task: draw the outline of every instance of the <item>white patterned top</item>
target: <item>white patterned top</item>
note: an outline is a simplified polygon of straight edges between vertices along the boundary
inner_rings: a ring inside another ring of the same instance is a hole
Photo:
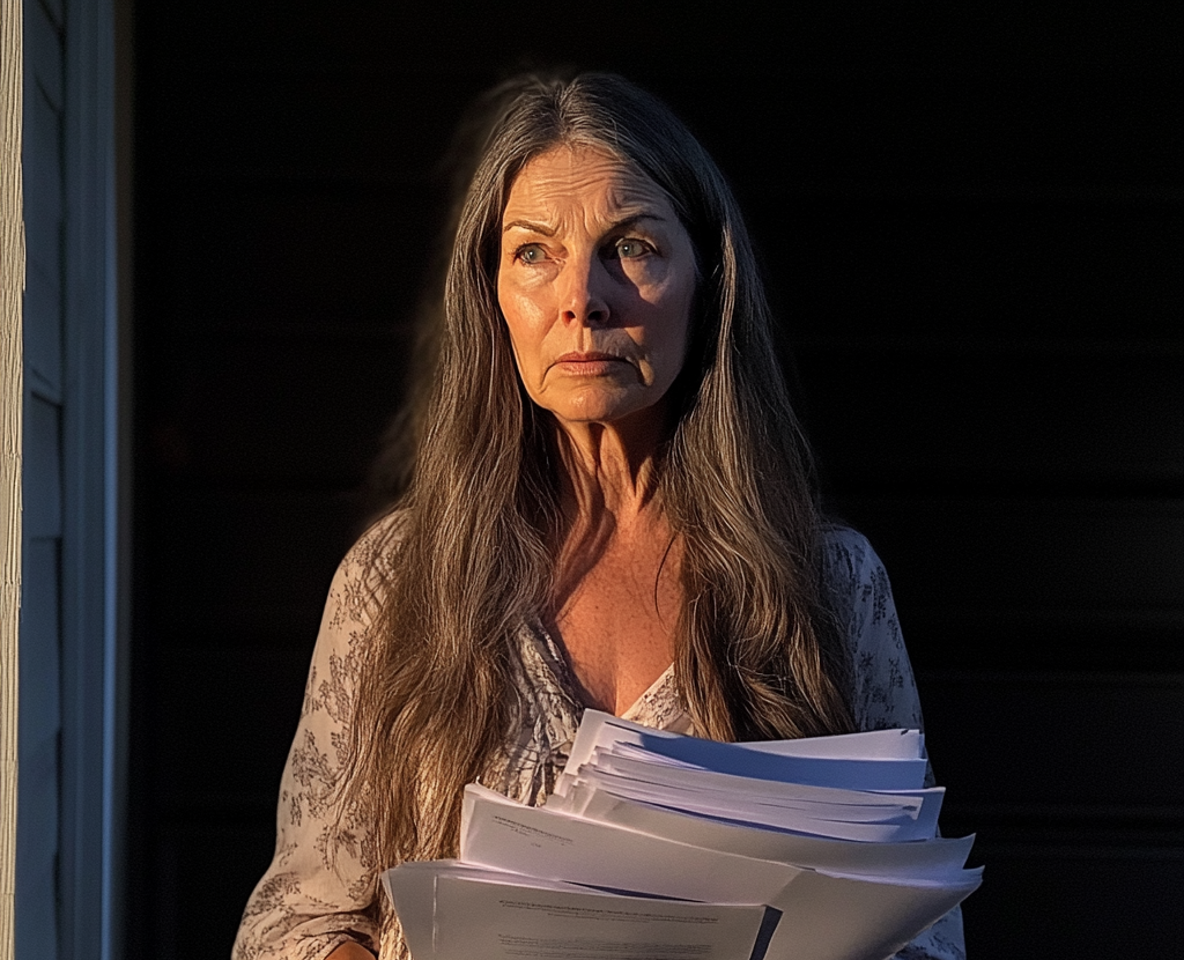
[[[386,960],[405,960],[399,938],[379,930],[378,874],[391,864],[377,864],[364,824],[350,823],[336,832],[328,797],[344,758],[364,635],[379,600],[364,578],[382,538],[372,530],[346,556],[332,582],[309,674],[302,714],[281,782],[275,858],[248,901],[234,947],[233,960],[322,960],[341,943],[355,939]],[[900,632],[888,579],[879,559],[863,536],[847,528],[834,528],[826,537],[828,568],[837,610],[847,612],[854,678],[851,704],[860,730],[921,726],[921,712],[912,671]],[[518,735],[482,782],[524,803],[539,804],[546,798],[564,765],[583,712],[567,662],[546,630],[536,623],[521,630],[517,691],[524,709]],[[678,703],[672,666],[622,716],[659,729],[693,734],[692,720]],[[961,915],[957,908],[898,953],[897,960],[965,960]]]

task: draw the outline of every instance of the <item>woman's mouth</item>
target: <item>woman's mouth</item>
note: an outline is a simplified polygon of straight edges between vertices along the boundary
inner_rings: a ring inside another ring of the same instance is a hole
[[[623,358],[610,354],[597,351],[582,352],[578,351],[573,351],[564,354],[557,358],[554,365],[567,374],[577,376],[601,376],[610,372],[615,364],[624,362]]]

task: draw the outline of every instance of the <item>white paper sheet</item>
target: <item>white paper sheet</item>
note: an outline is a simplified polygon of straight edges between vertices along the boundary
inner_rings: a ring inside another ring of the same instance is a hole
[[[435,957],[436,913],[436,881],[441,876],[494,880],[508,886],[517,886],[529,889],[582,890],[578,886],[557,881],[548,881],[467,864],[457,860],[409,862],[384,872],[380,878],[385,891],[395,906],[403,928],[404,935],[415,960]]]
[[[522,886],[519,878],[490,871],[470,871],[449,862],[403,865],[383,875],[405,929],[416,928],[419,935],[407,941],[415,960],[631,960],[762,960],[778,917],[763,904],[705,904],[628,896],[541,883],[533,888]],[[430,905],[431,919],[413,914],[411,904]]]
[[[815,757],[838,759],[925,759],[924,738],[920,731],[915,729],[890,729],[841,735],[770,741],[747,741],[740,745],[747,749],[784,756]]]
[[[923,788],[926,760],[919,758],[863,758],[787,755],[761,750],[746,749],[743,744],[724,744],[652,729],[597,711],[586,711],[564,771],[574,774],[582,764],[590,762],[596,747],[609,748],[616,742],[640,746],[656,754],[719,772],[759,779],[866,790],[912,790]]]
[[[575,797],[583,817],[678,840],[684,843],[803,866],[868,877],[931,878],[959,879],[975,837],[946,838],[904,843],[869,843],[802,836],[721,823],[589,791],[588,797]]]
[[[804,870],[771,905],[782,911],[781,921],[769,947],[767,960],[878,960],[892,955],[976,889],[981,882],[981,869],[965,871],[961,882],[878,882],[834,877]]]
[[[469,784],[465,791],[461,832],[461,858],[467,863],[492,866],[538,877],[691,900],[746,903],[769,903],[800,870],[794,867],[720,851],[712,851],[598,822],[519,804],[483,787]]]
[[[890,791],[920,789],[924,784],[926,761],[922,759],[855,759],[782,755],[746,749],[742,745],[721,743],[689,737],[669,738],[640,734],[640,745],[656,753],[722,773],[768,780],[854,789]]]
[[[945,791],[940,787],[885,793],[781,783],[649,762],[646,750],[616,744],[608,751],[597,747],[591,764],[584,764],[575,775],[576,782],[597,779],[619,795],[685,808],[679,797],[697,798],[696,810],[729,819],[750,820],[743,812],[753,804],[787,808],[819,821],[835,820],[853,823],[913,823],[898,835],[887,833],[883,836],[829,831],[823,826],[811,827],[775,819],[753,817],[753,822],[767,823],[787,829],[800,829],[811,833],[855,839],[906,840],[934,837]],[[609,786],[606,774],[628,778],[632,785],[616,779],[617,788]]]
[[[595,749],[592,762],[580,768],[606,771],[639,780],[691,790],[713,790],[768,800],[803,800],[822,803],[870,805],[878,806],[920,806],[926,791],[909,790],[896,792],[858,790],[816,785],[779,782],[715,772],[684,764],[671,766],[663,762],[664,758],[638,747],[615,744],[606,751],[602,748]]]
[[[734,898],[736,902],[768,904],[795,921],[789,926],[779,926],[769,945],[768,960],[867,960],[892,953],[976,888],[981,880],[980,870],[959,871],[945,877],[919,879],[911,877],[848,878],[767,860],[708,850],[538,808],[524,807],[486,789],[472,786],[466,789],[461,856],[467,862],[504,867],[514,871],[552,879],[713,902]]]
[[[843,819],[834,805],[801,805],[764,803],[759,800],[732,799],[725,805],[718,794],[681,791],[675,788],[651,785],[603,774],[591,774],[579,782],[595,791],[605,791],[615,796],[745,825],[779,829],[814,836],[870,842],[893,842],[923,840],[933,836],[933,827],[904,814],[895,819],[889,818],[889,810],[862,817],[857,810],[851,819]]]

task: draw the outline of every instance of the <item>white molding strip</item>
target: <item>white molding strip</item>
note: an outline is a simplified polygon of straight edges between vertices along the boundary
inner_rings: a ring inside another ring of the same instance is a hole
[[[16,837],[18,729],[18,632],[21,578],[21,465],[23,376],[22,359],[22,298],[25,270],[21,156],[23,65],[22,0],[0,0],[0,118],[3,124],[0,146],[0,531],[2,535],[0,561],[0,960],[12,960],[14,953],[14,912]]]

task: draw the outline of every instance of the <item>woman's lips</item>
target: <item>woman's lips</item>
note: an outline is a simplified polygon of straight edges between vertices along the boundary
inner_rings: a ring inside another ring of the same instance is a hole
[[[601,376],[610,372],[615,364],[625,362],[621,357],[601,352],[576,352],[572,351],[557,358],[554,365],[566,374],[576,376]]]

